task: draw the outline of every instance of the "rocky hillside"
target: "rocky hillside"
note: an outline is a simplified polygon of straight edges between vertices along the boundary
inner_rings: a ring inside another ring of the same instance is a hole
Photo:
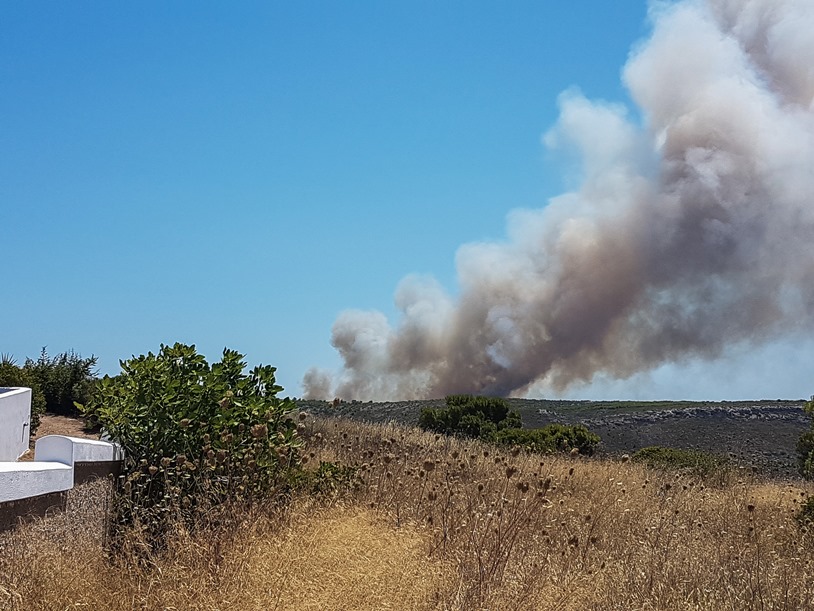
[[[728,455],[742,465],[773,476],[796,477],[796,461],[795,446],[798,438],[810,425],[810,417],[803,411],[803,401],[703,402],[609,402],[509,399],[510,406],[520,412],[525,427],[536,427],[555,422],[571,424],[582,423],[602,437],[602,452],[609,454],[631,453],[643,447],[654,445],[698,449]],[[444,400],[370,403],[344,402],[336,406],[325,402],[300,402],[302,407],[316,414],[332,415],[373,422],[392,421],[416,425],[421,408],[431,406],[442,406]]]

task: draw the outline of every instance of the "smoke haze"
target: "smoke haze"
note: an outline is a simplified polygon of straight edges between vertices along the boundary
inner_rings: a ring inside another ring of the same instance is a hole
[[[302,385],[311,398],[396,399],[435,397],[460,392],[518,396],[546,388],[557,392],[595,377],[622,379],[669,364],[719,357],[731,345],[759,345],[801,330],[810,330],[814,321],[814,44],[814,4],[809,0],[701,0],[651,5],[652,34],[630,57],[622,76],[644,120],[628,118],[625,107],[586,99],[576,90],[561,94],[559,120],[543,140],[552,150],[578,154],[581,161],[580,189],[554,198],[541,210],[516,210],[509,214],[506,242],[465,244],[456,255],[460,294],[454,299],[431,277],[407,277],[394,295],[401,317],[394,328],[380,312],[345,311],[333,325],[332,342],[345,363],[341,372],[308,371]]]

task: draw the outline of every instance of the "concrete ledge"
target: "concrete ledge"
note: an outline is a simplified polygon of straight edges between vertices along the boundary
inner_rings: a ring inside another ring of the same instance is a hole
[[[22,521],[35,517],[41,517],[55,512],[64,511],[66,507],[67,497],[67,491],[59,491],[46,494],[19,499],[0,503],[0,531],[8,530],[16,526]]]
[[[73,467],[55,462],[34,462],[0,462],[0,503],[57,492],[67,491],[73,487],[74,481]]]
[[[120,447],[112,443],[96,440],[57,435],[48,435],[37,440],[35,446],[35,461],[48,461],[57,462],[71,466],[77,463],[114,462],[122,460],[123,455]]]

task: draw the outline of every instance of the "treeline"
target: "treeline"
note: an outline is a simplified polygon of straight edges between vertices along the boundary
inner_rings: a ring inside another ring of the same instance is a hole
[[[30,433],[34,433],[39,425],[40,417],[45,412],[69,416],[80,415],[75,403],[85,404],[92,397],[97,380],[96,364],[98,357],[92,356],[85,358],[72,350],[50,357],[44,347],[36,360],[27,357],[20,366],[13,356],[6,354],[0,355],[0,387],[28,387],[32,389],[31,420]]]

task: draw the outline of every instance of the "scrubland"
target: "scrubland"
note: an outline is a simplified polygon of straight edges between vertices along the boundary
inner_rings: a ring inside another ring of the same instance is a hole
[[[305,421],[305,468],[324,473],[307,492],[301,488],[248,511],[235,507],[232,521],[194,534],[178,528],[161,552],[144,552],[134,532],[125,550],[113,556],[104,551],[104,481],[73,491],[69,512],[20,527],[0,539],[0,609],[360,609],[553,610],[814,609],[814,536],[794,518],[802,501],[814,491],[809,483],[761,480],[747,471],[727,471],[704,481],[626,461],[505,451],[477,442],[438,436],[396,425],[372,425],[323,418]]]

